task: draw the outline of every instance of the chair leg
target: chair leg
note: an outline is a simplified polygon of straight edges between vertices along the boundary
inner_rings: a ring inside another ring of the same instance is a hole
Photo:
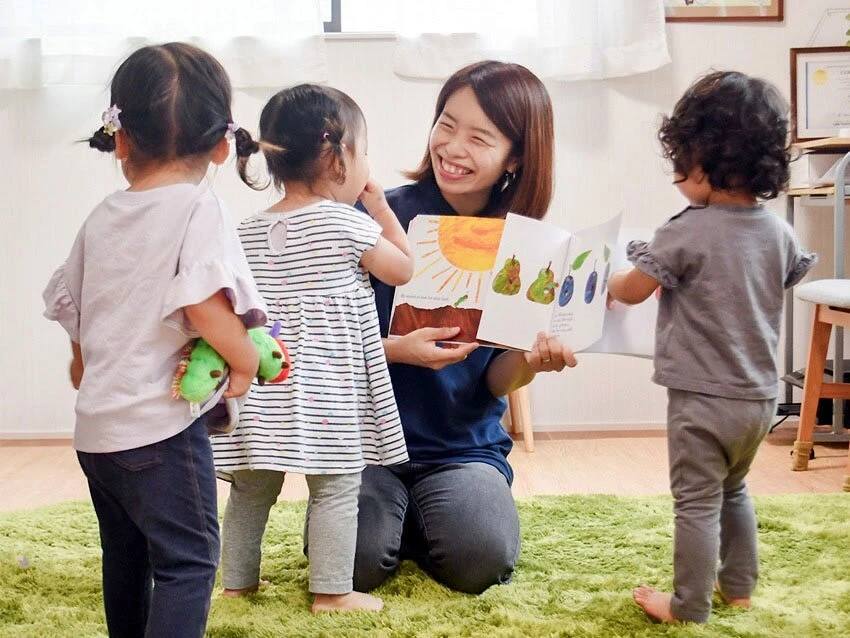
[[[518,391],[513,391],[508,394],[508,402],[511,425],[511,432],[517,434],[522,431],[523,428],[521,412],[519,406],[519,400]]]
[[[806,470],[808,466],[810,453],[812,449],[813,434],[816,417],[817,408],[823,383],[823,376],[832,325],[821,321],[820,314],[822,306],[818,305],[815,309],[811,339],[805,375],[801,410],[797,436],[792,453],[792,470],[799,471]]]
[[[527,453],[534,452],[534,447],[533,430],[528,387],[525,386],[515,391],[518,401],[517,401],[520,414],[520,421],[522,425],[524,444]]]

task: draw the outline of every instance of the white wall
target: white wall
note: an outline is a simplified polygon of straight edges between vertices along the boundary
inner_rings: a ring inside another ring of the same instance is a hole
[[[0,352],[4,354],[0,377],[0,438],[62,436],[72,432],[74,392],[67,380],[68,340],[61,327],[42,318],[41,290],[67,252],[82,221],[101,197],[124,184],[112,159],[73,142],[97,128],[101,111],[107,106],[108,90],[96,87],[61,87],[38,91],[0,92],[0,190],[2,219],[0,285]],[[659,114],[668,110],[693,78],[711,68],[739,70],[773,80],[787,94],[789,82],[789,47],[806,45],[822,11],[835,5],[835,0],[786,0],[785,23],[680,23],[667,25],[673,64],[652,73],[608,81],[548,84],[555,105],[557,187],[549,220],[576,229],[623,209],[627,226],[657,226],[684,205],[661,161],[654,136]],[[330,83],[351,94],[362,106],[370,126],[370,159],[375,177],[387,187],[401,183],[400,170],[415,166],[423,153],[439,83],[402,81],[392,73],[393,42],[388,39],[337,38],[329,40]],[[536,430],[642,427],[664,422],[665,392],[650,382],[650,362],[600,355],[579,355],[579,368],[560,375],[541,375],[530,389]],[[829,276],[831,265],[831,217],[825,208],[813,214],[797,213],[803,241],[821,252],[823,262],[815,276]],[[232,164],[219,169],[213,184],[240,219],[269,200],[240,186]],[[235,119],[252,130],[269,91],[236,95]],[[808,330],[808,319],[796,324],[798,361],[802,361]],[[784,215],[783,199],[769,206]]]

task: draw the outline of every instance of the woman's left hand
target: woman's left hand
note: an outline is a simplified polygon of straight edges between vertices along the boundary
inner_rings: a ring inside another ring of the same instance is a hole
[[[524,354],[526,359],[533,373],[553,371],[561,371],[565,367],[574,367],[578,364],[572,349],[561,343],[556,337],[548,336],[545,332],[540,332],[531,351]]]

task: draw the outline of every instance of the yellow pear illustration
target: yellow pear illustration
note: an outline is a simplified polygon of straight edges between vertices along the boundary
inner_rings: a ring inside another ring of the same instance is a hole
[[[506,260],[504,265],[493,279],[492,288],[494,292],[508,296],[517,294],[521,288],[520,271],[520,263],[513,254],[512,257]]]
[[[547,305],[554,301],[557,285],[554,281],[554,274],[550,267],[552,262],[550,261],[547,267],[539,270],[537,277],[528,290],[526,296],[530,301]]]

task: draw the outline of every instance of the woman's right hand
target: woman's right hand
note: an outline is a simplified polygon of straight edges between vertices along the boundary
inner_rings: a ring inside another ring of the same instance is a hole
[[[470,353],[479,347],[479,343],[458,344],[441,344],[456,336],[460,331],[460,327],[438,328],[427,327],[418,329],[398,338],[383,340],[388,363],[403,363],[438,370],[446,366],[465,360]]]

